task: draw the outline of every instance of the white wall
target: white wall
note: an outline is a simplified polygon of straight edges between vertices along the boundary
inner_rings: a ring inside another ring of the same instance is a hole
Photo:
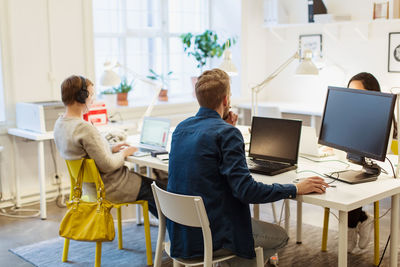
[[[20,157],[14,162],[14,148],[12,144],[12,138],[6,134],[6,128],[15,126],[15,103],[23,101],[43,101],[60,99],[60,83],[67,76],[73,74],[81,74],[90,78],[94,76],[92,38],[91,23],[86,23],[91,21],[90,13],[91,7],[91,1],[87,0],[0,0],[0,34],[2,42],[3,67],[6,107],[6,123],[0,125],[0,144],[5,147],[1,163],[2,175],[1,183],[3,191],[3,201],[15,197],[15,176],[14,167],[18,167],[21,183],[21,196],[36,195],[39,191],[37,172],[37,151],[35,142],[20,139],[16,138],[16,149]],[[51,191],[56,189],[50,178],[54,172],[54,166],[51,156],[50,144],[48,141],[45,145],[45,154],[47,185],[47,189]],[[65,165],[56,154],[57,161],[61,171],[65,174]]]
[[[6,111],[6,122],[0,125],[0,143],[4,148],[0,162],[1,174],[0,187],[3,191],[3,197],[0,201],[0,207],[12,204],[15,197],[15,178],[17,169],[20,179],[20,192],[23,203],[38,199],[39,191],[37,155],[37,142],[16,138],[16,145],[14,150],[12,137],[7,134],[7,128],[15,127],[15,103],[20,102],[60,100],[60,85],[63,79],[70,75],[75,74],[83,75],[94,81],[94,63],[92,17],[92,0],[0,0],[0,32],[2,55],[3,77],[5,89]],[[154,108],[153,115],[170,117],[174,124],[194,113],[198,108],[196,104],[190,104],[184,105],[177,103],[175,107],[169,108],[163,105]],[[45,141],[45,165],[46,187],[49,196],[56,194],[57,186],[53,185],[54,167],[49,141]],[[127,108],[119,110],[125,120],[137,119],[144,113],[145,107],[138,108]],[[56,162],[65,186],[69,186],[69,180],[64,162],[55,150]],[[15,154],[19,157],[14,160]]]
[[[388,44],[388,33],[398,31],[400,24],[400,20],[383,21],[375,22],[370,24],[366,22],[353,22],[337,25],[304,25],[276,28],[272,31],[262,26],[263,20],[263,0],[257,0],[252,1],[242,1],[242,15],[243,19],[242,28],[242,93],[249,101],[250,97],[250,87],[262,81],[298,49],[298,39],[301,34],[323,34],[323,52],[325,56],[326,66],[317,77],[297,76],[293,75],[297,65],[295,61],[269,84],[264,89],[259,96],[259,100],[270,101],[288,102],[309,105],[323,105],[328,85],[346,86],[349,78],[359,72],[364,71],[370,72],[377,77],[384,91],[389,91],[391,87],[400,86],[400,74],[387,72]],[[370,18],[372,1],[355,1],[333,0],[327,1],[328,13],[330,7],[338,14],[347,14],[351,11],[357,11],[351,14],[353,18],[360,19]],[[357,25],[359,31],[367,34],[367,38],[357,33]]]

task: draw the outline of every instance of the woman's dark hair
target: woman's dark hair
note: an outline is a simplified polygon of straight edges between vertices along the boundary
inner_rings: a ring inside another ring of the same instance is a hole
[[[372,91],[376,91],[380,92],[381,90],[378,80],[371,74],[366,72],[362,72],[358,74],[357,74],[351,78],[349,82],[348,83],[347,87],[349,87],[350,83],[353,81],[360,81],[363,85],[364,89]]]
[[[360,81],[363,85],[364,89],[371,91],[376,91],[381,92],[381,89],[378,80],[370,73],[365,72],[361,72],[352,77],[349,81],[347,87],[349,87],[349,86],[352,81]],[[397,130],[397,123],[393,113],[393,124],[394,128],[393,133],[393,138],[396,139],[398,135]]]

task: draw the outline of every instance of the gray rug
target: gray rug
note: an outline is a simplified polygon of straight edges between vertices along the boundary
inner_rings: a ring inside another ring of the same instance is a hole
[[[328,252],[320,252],[322,232],[321,228],[303,224],[303,244],[299,245],[295,243],[295,225],[292,223],[290,231],[291,238],[287,246],[279,251],[279,267],[302,267],[306,266],[319,267],[324,267],[337,266],[337,250],[338,236],[336,231],[329,231],[328,246]],[[50,266],[93,266],[95,254],[95,243],[87,242],[79,242],[71,240],[69,252],[68,263],[62,263],[61,260],[64,238],[56,238],[54,239],[12,249],[10,251],[35,266],[45,267]],[[132,223],[123,225],[124,250],[118,250],[117,238],[112,242],[103,243],[102,250],[102,266],[146,266],[146,261],[144,231],[143,227]],[[348,255],[348,266],[366,267],[373,266],[373,242],[371,242],[366,250],[357,249],[352,253]],[[151,227],[151,232],[153,252],[154,257],[158,231],[158,227]],[[380,254],[381,254],[387,239],[387,234],[381,233],[380,244]],[[164,254],[162,267],[168,267],[172,266],[171,260]],[[387,251],[381,266],[389,266],[389,251]]]
[[[69,249],[68,262],[64,263],[61,262],[64,240],[64,238],[57,238],[8,250],[35,266],[43,267],[52,266],[93,266],[95,258],[95,250],[96,244],[93,242],[80,242],[71,240]],[[143,226],[138,226],[133,223],[123,224],[123,250],[119,250],[117,236],[113,242],[104,242],[102,245],[102,255],[101,259],[102,266],[125,266],[138,267],[146,266],[146,253],[144,231]],[[153,259],[154,257],[158,231],[158,227],[151,227],[151,235],[153,251]],[[166,254],[163,261],[168,261]]]

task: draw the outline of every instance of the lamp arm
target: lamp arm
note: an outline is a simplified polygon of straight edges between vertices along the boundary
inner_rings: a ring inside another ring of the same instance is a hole
[[[264,80],[262,82],[251,88],[252,94],[252,116],[253,116],[257,115],[258,111],[258,94],[264,87],[267,84],[280,74],[293,60],[300,58],[299,54],[300,53],[296,52],[291,57],[282,64],[271,74]]]
[[[117,62],[115,66],[115,67],[119,67],[124,69],[132,74],[134,78],[138,79],[156,88],[155,93],[152,99],[145,112],[139,121],[138,120],[137,129],[139,131],[141,131],[142,125],[145,117],[146,117],[150,116],[159,94],[162,89],[162,85],[159,84],[154,82],[146,77],[142,76],[143,75],[138,74],[127,67]]]
[[[118,62],[117,62],[114,68],[117,67],[125,69],[127,71],[132,74],[134,78],[139,79],[144,82],[153,86],[157,86],[158,88],[158,84],[154,82],[146,77],[139,74],[135,72],[129,68],[123,65]]]
[[[157,89],[155,94],[152,99],[145,112],[141,118],[138,122],[137,129],[138,131],[142,131],[141,130],[143,123],[145,117],[149,117],[151,114],[153,108],[156,102],[161,90],[162,90],[162,86],[161,85],[157,85]]]

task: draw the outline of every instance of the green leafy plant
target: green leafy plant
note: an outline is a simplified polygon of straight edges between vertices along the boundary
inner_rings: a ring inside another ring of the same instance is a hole
[[[184,50],[188,56],[193,56],[196,60],[198,64],[197,66],[202,72],[202,69],[207,62],[207,58],[221,57],[225,49],[236,43],[236,37],[231,37],[229,38],[221,44],[218,41],[218,36],[216,32],[207,29],[204,33],[198,35],[194,35],[191,33],[182,34],[180,37],[182,41],[184,46]]]
[[[165,74],[160,74],[156,73],[153,69],[149,69],[150,75],[145,76],[150,79],[155,81],[159,81],[162,85],[163,90],[164,89],[167,89],[169,84],[170,76],[174,72],[170,71]]]
[[[132,87],[133,81],[133,79],[131,83],[128,83],[126,78],[124,78],[123,80],[122,78],[120,85],[118,87],[114,87],[113,89],[115,92],[116,93],[128,93],[132,90],[133,86]]]
[[[111,88],[107,89],[101,92],[101,94],[106,95],[116,94],[116,92],[114,88]]]

